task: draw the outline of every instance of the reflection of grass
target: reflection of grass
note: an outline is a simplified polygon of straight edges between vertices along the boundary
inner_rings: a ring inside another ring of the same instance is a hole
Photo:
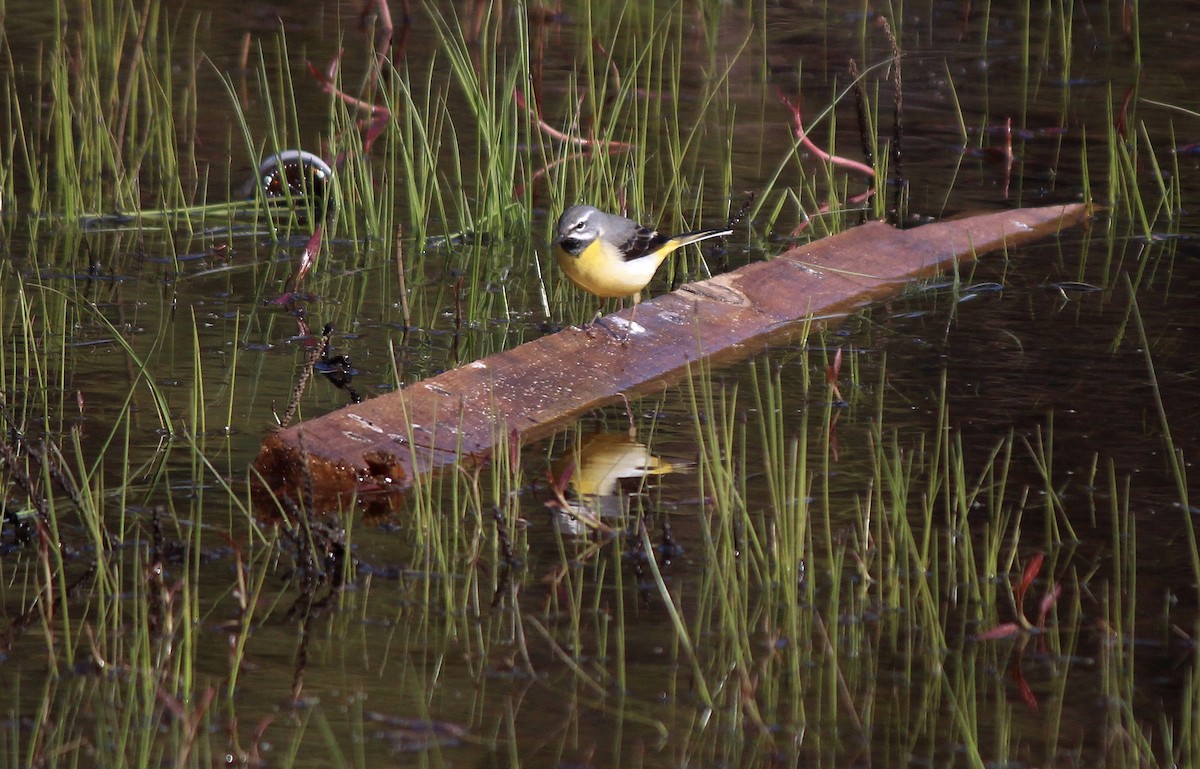
[[[712,730],[724,722],[758,724],[758,734],[779,748],[782,735],[796,735],[836,724],[871,739],[876,754],[904,760],[954,750],[972,767],[1013,760],[1016,743],[1029,739],[1021,704],[1004,678],[992,679],[981,671],[1010,668],[1021,681],[1037,673],[1035,646],[1051,656],[1061,672],[1028,692],[1048,713],[1047,760],[1062,748],[1060,737],[1067,678],[1094,676],[1087,668],[1073,670],[1080,638],[1111,643],[1081,623],[1081,594],[1089,578],[1062,549],[1061,510],[1027,508],[1031,490],[1009,480],[1015,463],[1050,482],[1049,446],[1028,445],[1018,463],[1010,435],[980,459],[954,435],[946,406],[929,438],[903,435],[880,423],[871,428],[871,471],[850,490],[841,486],[831,448],[835,428],[845,436],[852,426],[809,422],[814,411],[832,415],[822,392],[782,380],[779,370],[755,370],[748,410],[736,388],[717,388],[701,373],[690,393],[700,454],[696,475],[708,514],[701,525],[703,577],[669,588],[657,577],[662,601],[689,608],[687,626],[676,625],[681,669],[694,667],[691,638],[701,637],[695,696],[705,701],[703,684],[711,690]],[[1018,544],[1032,539],[1055,555],[1050,571],[1052,581],[1066,578],[1065,595],[1051,604],[1050,623],[1008,656],[1005,643],[973,640],[980,631],[1012,616],[1010,575],[1021,571]],[[1122,547],[1114,552],[1127,576],[1107,590],[1100,610],[1115,639],[1132,635],[1134,553]],[[1130,736],[1123,758],[1144,762],[1156,752],[1127,705],[1113,709],[1113,727]],[[1132,703],[1134,696],[1125,650],[1104,658],[1115,702]],[[1113,541],[1134,542],[1129,509],[1113,509]],[[747,493],[746,478],[758,476],[767,492],[758,508]],[[798,752],[821,766],[836,756],[815,744]],[[898,675],[907,687],[882,695],[880,676]],[[877,728],[897,721],[911,725],[882,740]],[[1047,524],[1026,533],[1022,523],[1035,512]]]
[[[0,327],[5,426],[0,709],[16,715],[0,737],[0,752],[11,765],[206,766],[229,759],[244,765],[384,765],[416,744],[425,763],[455,763],[478,743],[518,764],[571,763],[594,747],[597,765],[1168,765],[1200,760],[1200,666],[1183,672],[1181,699],[1152,724],[1139,713],[1137,666],[1146,611],[1171,622],[1170,608],[1138,604],[1138,503],[1124,470],[1100,455],[1085,488],[1055,463],[1055,419],[972,446],[956,428],[944,381],[922,428],[892,424],[897,394],[885,366],[867,383],[856,366],[834,392],[812,352],[782,352],[752,363],[735,386],[702,369],[681,394],[685,443],[695,447],[695,471],[664,478],[586,537],[550,532],[532,452],[506,443],[489,468],[423,480],[382,530],[355,520],[353,507],[319,518],[303,499],[280,501],[278,525],[253,521],[230,428],[256,438],[266,421],[241,423],[244,401],[268,401],[279,360],[236,347],[217,363],[201,328],[220,312],[190,303],[180,241],[162,280],[131,302],[120,284],[83,283],[85,254],[115,274],[137,270],[138,233],[62,229],[29,245],[28,264],[53,266],[60,275],[37,277],[0,262]],[[390,306],[395,230],[422,247],[405,249],[415,353],[443,366],[437,334],[453,328],[463,361],[514,341],[486,323],[522,312],[518,276],[535,257],[530,222],[579,197],[680,230],[726,211],[736,173],[720,133],[736,134],[732,76],[720,65],[692,103],[669,98],[686,89],[681,39],[696,22],[687,3],[658,14],[628,3],[580,19],[579,61],[564,92],[545,89],[537,116],[576,138],[633,144],[626,152],[588,152],[541,134],[510,95],[535,88],[527,17],[484,18],[484,37],[474,41],[451,16],[428,16],[439,42],[436,62],[400,64],[380,97],[395,119],[369,154],[352,113],[336,105],[317,129],[344,149],[336,237],[310,309],[330,316],[342,332]],[[9,99],[5,120],[22,127],[1,150],[0,189],[24,213],[138,212],[140,225],[169,208],[180,231],[229,220],[191,186],[195,109],[173,103],[171,57],[193,46],[194,29],[120,5],[93,4],[102,18],[45,58],[44,93]],[[1144,129],[1122,138],[1113,131],[1088,187],[1114,205],[1113,226],[1147,237],[1178,222],[1180,168],[1159,167]],[[236,155],[254,159],[309,135],[295,104],[285,47],[261,48],[250,69],[266,115],[237,115]],[[794,179],[804,157],[790,144],[761,196],[759,228],[855,192],[833,172]],[[255,275],[245,307],[234,307],[226,328],[242,344],[289,337],[291,320],[260,305],[278,291],[283,265],[240,263]],[[1156,386],[1152,392],[1192,567],[1182,586],[1200,582],[1185,460],[1170,440],[1167,404]],[[77,406],[91,339],[123,398]],[[978,636],[1030,610],[1056,583],[1063,588],[1045,623],[996,641]],[[546,296],[585,318],[584,298],[549,272]],[[1015,587],[1036,552],[1046,559],[1025,606],[1015,605]],[[1151,341],[1132,302],[1130,333],[1154,376]],[[390,352],[367,363],[409,379]],[[634,420],[669,440],[670,406],[664,419]],[[1088,536],[1104,556],[1093,559],[1074,543]],[[1164,260],[1144,259],[1139,278]],[[845,226],[835,213],[820,228]]]
[[[1023,446],[1007,435],[980,457],[963,446],[944,401],[925,435],[888,427],[882,394],[871,425],[856,424],[856,409],[872,411],[866,382],[839,383],[849,408],[837,406],[816,365],[804,354],[782,366],[763,359],[736,388],[700,371],[686,395],[699,455],[695,472],[670,481],[696,487],[703,501],[673,523],[694,530],[693,570],[654,561],[658,529],[633,527],[613,540],[556,539],[553,554],[530,552],[526,525],[543,525],[515,451],[503,450],[491,471],[440,477],[416,492],[387,548],[400,548],[410,569],[389,581],[381,575],[321,606],[319,598],[294,617],[297,694],[320,688],[321,626],[340,644],[387,616],[385,675],[425,725],[446,717],[450,687],[508,691],[527,675],[573,710],[577,731],[596,713],[619,721],[631,737],[611,749],[628,754],[646,733],[711,762],[739,763],[782,754],[819,766],[844,766],[848,739],[881,763],[960,761],[972,767],[1021,760],[1045,764],[1081,739],[1064,715],[1072,681],[1089,680],[1113,705],[1104,712],[1110,733],[1122,735],[1112,765],[1151,762],[1160,748],[1132,711],[1136,557],[1130,505],[1115,469],[1108,470],[1112,555],[1119,568],[1109,586],[1095,584],[1063,548],[1058,506],[1034,501],[1041,491],[1057,489],[1052,430]],[[245,704],[240,691],[256,685],[254,635],[283,620],[304,585],[343,584],[349,560],[321,560],[362,542],[361,526],[341,544],[335,523],[307,524],[299,506],[286,534],[249,536],[236,485],[223,482],[198,490],[192,501],[139,514],[115,549],[108,546],[116,501],[130,498],[134,479],[75,470],[87,449],[69,440],[61,443],[79,501],[57,494],[46,536],[90,554],[74,563],[60,547],[31,548],[5,563],[5,584],[31,584],[25,597],[8,593],[5,604],[31,616],[11,652],[47,660],[64,675],[33,694],[56,719],[26,738],[35,752],[68,753],[78,749],[66,735],[95,731],[123,735],[90,757],[103,764],[174,761],[193,766],[225,749],[224,724],[241,717],[240,750],[259,750],[253,722],[266,716]],[[1009,583],[1032,548],[1052,553],[1046,573],[1067,588],[1045,631],[1020,642],[976,641],[978,631],[1011,616]],[[349,711],[348,724],[333,717],[332,699],[264,729],[282,754],[340,753],[351,731],[378,732],[363,709]],[[480,697],[471,740],[514,735],[519,756],[527,738],[508,725],[517,715]],[[1048,727],[1034,735],[1006,672],[1021,664]],[[203,431],[204,415],[229,411],[195,386],[182,411],[188,430]],[[201,662],[215,622],[229,623],[229,660]],[[216,477],[204,435],[190,435],[185,444],[198,460],[193,479]],[[40,339],[4,349],[55,370]],[[1081,619],[1089,592],[1098,595],[1103,633]],[[665,663],[648,667],[643,647],[649,631],[664,650]],[[46,292],[25,296],[36,317],[61,296]],[[448,724],[403,738],[444,739],[461,733]],[[864,473],[847,476],[844,464],[857,448],[866,457]],[[1195,738],[1181,732],[1168,749],[1187,759]],[[210,564],[206,556],[224,536],[237,546]],[[1024,487],[1012,478],[1017,463],[1035,480]],[[1080,642],[1102,650],[1083,664]],[[154,369],[150,356],[138,359],[138,370]],[[82,663],[87,675],[65,675]]]

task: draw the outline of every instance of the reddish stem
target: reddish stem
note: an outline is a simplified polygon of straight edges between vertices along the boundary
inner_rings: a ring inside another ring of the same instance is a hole
[[[844,169],[864,174],[870,178],[875,179],[875,170],[862,162],[839,156],[833,155],[820,148],[808,138],[799,104],[791,101],[780,91],[777,95],[791,113],[795,128],[794,133],[797,139],[804,148],[825,162]]]

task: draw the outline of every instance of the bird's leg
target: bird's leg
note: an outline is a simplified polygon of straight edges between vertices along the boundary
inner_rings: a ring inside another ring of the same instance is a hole
[[[593,329],[598,326],[604,329],[614,341],[624,341],[609,324],[605,322],[603,318],[604,312],[603,306],[598,308],[591,321],[579,327],[579,329],[585,332],[589,337],[593,337]]]
[[[637,310],[640,303],[640,291],[634,294],[631,301],[633,302],[628,322],[630,329],[634,328]]]
[[[593,322],[588,326],[598,326],[604,329],[614,341],[621,342],[627,341],[627,337],[619,336],[609,323],[605,322],[602,316],[602,312],[598,311]]]

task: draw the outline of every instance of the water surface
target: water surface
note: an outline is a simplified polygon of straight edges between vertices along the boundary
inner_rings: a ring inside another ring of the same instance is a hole
[[[169,734],[183,721],[155,691],[155,670],[184,666],[192,682],[186,705],[220,691],[194,761],[293,765],[1123,765],[1137,736],[1150,735],[1144,754],[1165,763],[1200,747],[1185,727],[1195,707],[1197,577],[1183,500],[1169,461],[1172,446],[1190,471],[1198,420],[1194,206],[1197,4],[1173,4],[1125,35],[1119,3],[1020,9],[928,2],[891,21],[903,50],[903,156],[906,225],[974,211],[1083,200],[1117,205],[1087,228],[982,261],[844,319],[817,325],[804,342],[710,373],[698,391],[687,385],[603,412],[552,442],[523,450],[510,488],[506,469],[440,480],[391,516],[361,520],[351,512],[313,525],[334,570],[349,539],[354,560],[343,591],[306,593],[299,546],[232,503],[262,440],[285,410],[313,342],[287,307],[276,303],[309,233],[301,228],[277,239],[263,226],[89,228],[29,210],[29,180],[14,172],[4,223],[8,256],[2,271],[6,330],[32,327],[61,352],[47,378],[34,376],[15,343],[5,352],[5,397],[26,430],[100,466],[118,552],[160,552],[177,542],[188,557],[166,557],[163,586],[194,573],[195,606],[178,620],[198,629],[184,652],[156,635],[145,653],[99,673],[85,641],[71,667],[37,624],[22,622],[34,586],[33,547],[6,523],[3,606],[12,625],[0,678],[14,764],[29,763],[52,723],[61,734],[88,734],[64,752],[88,764],[84,744],[112,745],[113,723],[97,706],[113,692],[114,712],[146,712]],[[634,214],[667,227],[722,221],[784,170],[758,217],[742,225],[724,253],[707,253],[709,269],[733,268],[826,232],[820,202],[862,191],[863,179],[837,174],[831,185],[816,161],[791,157],[792,123],[779,95],[802,100],[814,140],[861,159],[861,142],[851,97],[826,110],[851,80],[853,58],[878,112],[881,142],[891,141],[890,45],[877,16],[812,4],[568,4],[528,26],[544,119],[565,128],[581,98],[576,83],[591,51],[631,67],[649,34],[673,36],[649,78],[656,87],[625,95],[647,117],[646,165],[616,176]],[[552,172],[567,176],[528,190],[528,226],[479,230],[454,207],[431,215],[427,234],[406,227],[401,240],[413,322],[405,324],[391,231],[342,221],[304,287],[308,329],[334,324],[333,345],[358,371],[353,386],[368,398],[592,315],[548,259],[546,241],[564,191],[588,189],[580,162]],[[158,9],[195,47],[176,45],[177,72],[201,119],[181,141],[196,164],[181,171],[185,187],[212,201],[238,188],[259,159],[247,147],[221,76],[228,76],[258,151],[272,126],[256,68],[239,65],[248,38],[268,83],[290,83],[290,139],[323,153],[329,99],[305,68],[322,69],[338,55],[347,82],[366,77],[369,62],[356,8],[324,3],[192,3]],[[611,535],[583,534],[556,521],[547,474],[562,477],[562,456],[597,430],[636,438],[677,472],[653,476],[614,505]],[[416,8],[398,54],[416,91],[430,87],[454,117],[458,152],[440,149],[469,179],[490,157],[426,8]],[[5,21],[14,87],[29,108],[46,98],[38,63],[83,13],[9,9]],[[991,641],[977,637],[1000,623],[1014,622],[1011,596],[1022,569],[1038,552],[1047,560],[1025,604],[1036,620],[1037,603],[1057,583],[1049,632]],[[742,517],[731,519],[704,460],[705,425],[730,425],[729,445],[709,446],[710,458],[728,459]],[[1139,153],[1134,175],[1149,207],[1144,220],[1113,170],[1108,143],[1118,122]],[[184,599],[140,573],[122,574],[132,604],[174,616]],[[493,45],[502,60],[522,48],[513,8],[471,49],[481,72]],[[908,506],[879,488],[876,448],[914,468]],[[401,168],[370,160],[373,188],[407,221]],[[303,419],[343,406],[350,397],[318,376],[300,400]],[[785,464],[787,446],[809,452],[793,497],[771,496],[772,474]],[[646,554],[639,526],[652,546],[694,651],[682,642]],[[61,537],[84,563],[90,551],[86,523],[64,512]],[[651,292],[703,274],[694,254],[665,270]],[[76,598],[75,620],[115,634],[124,625]],[[673,159],[669,124],[697,125],[696,147]],[[240,607],[237,574],[263,578],[250,613]],[[839,401],[825,383],[830,356],[844,351]],[[983,490],[969,503],[935,481],[962,472],[961,489]],[[18,311],[19,290],[62,315]],[[229,652],[239,622],[249,623],[241,663]],[[755,399],[776,378],[774,409]],[[1171,193],[1161,205],[1152,158]],[[760,424],[778,425],[782,443],[765,440]],[[132,688],[145,696],[144,711],[124,699]],[[471,231],[469,242],[424,239]],[[714,98],[713,73],[731,70]],[[162,417],[147,380],[166,398]]]

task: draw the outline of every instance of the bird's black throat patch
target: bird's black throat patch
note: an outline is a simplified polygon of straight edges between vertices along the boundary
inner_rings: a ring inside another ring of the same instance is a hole
[[[587,244],[587,241],[572,237],[560,239],[559,243],[562,249],[573,256],[579,256]]]

